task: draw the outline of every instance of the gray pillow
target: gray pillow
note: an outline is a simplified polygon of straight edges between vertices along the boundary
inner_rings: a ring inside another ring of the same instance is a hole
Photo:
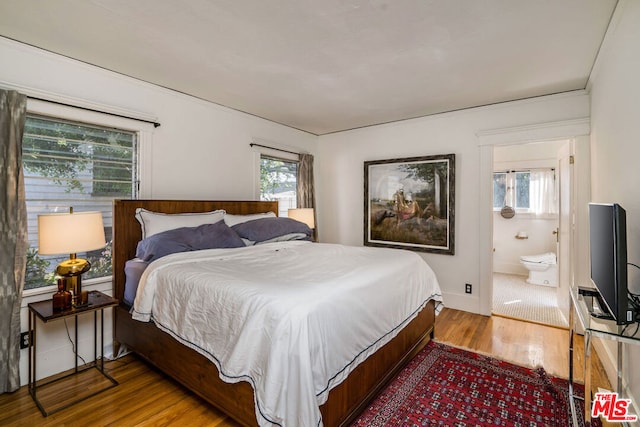
[[[233,226],[232,229],[242,238],[258,243],[284,236],[298,236],[297,240],[311,240],[312,230],[304,223],[285,217],[270,217],[249,221],[239,224]]]
[[[222,221],[211,224],[205,224],[195,227],[184,227],[166,231],[156,234],[139,242],[137,248],[136,257],[144,261],[149,262],[170,254],[181,252],[219,248],[227,248],[244,247],[245,245],[240,237],[229,227]]]

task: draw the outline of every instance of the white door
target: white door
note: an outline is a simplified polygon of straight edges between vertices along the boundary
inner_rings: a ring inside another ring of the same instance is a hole
[[[557,294],[558,306],[568,320],[569,316],[569,293],[574,277],[572,240],[575,214],[574,215],[574,208],[572,187],[573,177],[574,148],[573,141],[569,141],[562,146],[558,152],[558,166],[557,170],[559,210],[559,225],[557,231],[557,240],[559,275],[559,285],[557,289]]]

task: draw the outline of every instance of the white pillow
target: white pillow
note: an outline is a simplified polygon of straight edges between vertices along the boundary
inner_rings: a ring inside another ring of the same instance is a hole
[[[229,227],[233,227],[235,225],[254,220],[271,217],[276,217],[276,214],[273,212],[265,212],[267,213],[262,213],[242,215],[226,214],[224,216],[224,221]]]
[[[142,239],[146,238],[161,232],[183,227],[196,227],[205,224],[210,224],[218,222],[224,218],[225,210],[217,210],[208,212],[196,213],[170,214],[153,212],[142,208],[137,208],[135,216],[141,225],[142,233]]]

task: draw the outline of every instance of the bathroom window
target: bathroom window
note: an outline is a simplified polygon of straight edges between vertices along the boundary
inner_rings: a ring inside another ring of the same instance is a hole
[[[495,172],[493,175],[493,204],[494,210],[498,210],[507,205],[522,211],[527,211],[530,207],[530,181],[531,173],[528,171],[508,171],[506,172]]]
[[[516,209],[530,209],[530,172],[515,172],[515,186],[514,190],[515,196],[515,202],[514,204]]]
[[[507,173],[498,172],[493,174],[493,206],[494,210],[500,210],[506,203],[506,199],[505,199],[507,187]]]
[[[499,210],[506,205],[513,207],[517,212],[539,216],[557,216],[557,193],[554,169],[533,169],[535,170],[519,171],[493,172],[493,210]]]

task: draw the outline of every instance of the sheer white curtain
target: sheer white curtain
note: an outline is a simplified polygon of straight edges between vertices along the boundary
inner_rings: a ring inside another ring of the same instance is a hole
[[[536,216],[547,216],[556,215],[558,212],[557,190],[554,170],[535,170],[530,172],[530,209]]]

